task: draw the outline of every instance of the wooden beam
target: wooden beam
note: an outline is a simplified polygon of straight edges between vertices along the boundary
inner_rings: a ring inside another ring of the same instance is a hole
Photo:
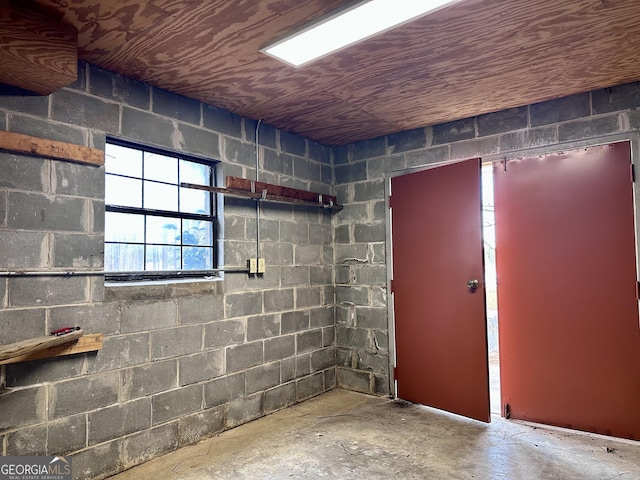
[[[0,66],[0,82],[11,85],[43,95],[48,95],[75,81],[77,77],[77,30],[72,26],[58,23],[44,16],[23,10],[11,4],[6,0],[0,0]]]
[[[104,152],[101,150],[78,145],[34,137],[26,135],[9,132],[0,131],[0,150],[6,150],[14,152],[82,163],[99,166],[104,164]]]
[[[93,334],[87,335],[74,339],[69,339],[69,336],[77,332],[75,332],[59,337],[40,337],[43,338],[52,339],[56,338],[64,340],[65,343],[46,347],[40,350],[20,355],[3,360],[0,360],[0,365],[27,361],[45,358],[55,357],[87,352],[101,350],[103,346],[103,334]]]
[[[266,190],[267,194],[319,203],[328,204],[336,204],[338,199],[334,196],[321,194],[309,191],[275,185],[263,182],[259,182],[232,176],[226,176],[226,187],[230,189],[247,191],[255,193],[261,193]]]
[[[42,336],[21,341],[6,345],[0,346],[0,362],[3,361],[58,345],[73,341],[81,337],[85,333],[81,330],[77,330],[65,335],[57,336]]]

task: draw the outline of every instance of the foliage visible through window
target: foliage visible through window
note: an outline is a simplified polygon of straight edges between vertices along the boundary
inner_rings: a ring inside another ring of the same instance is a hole
[[[109,272],[135,272],[200,271],[214,269],[214,215],[213,194],[205,191],[180,187],[181,182],[208,185],[214,185],[213,162],[205,162],[201,160],[110,142],[106,144],[105,177],[105,270]]]

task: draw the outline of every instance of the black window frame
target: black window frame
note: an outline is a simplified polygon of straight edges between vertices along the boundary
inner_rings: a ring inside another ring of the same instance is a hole
[[[177,184],[144,178],[144,169],[145,153],[156,154],[205,165],[210,167],[209,185],[216,186],[217,165],[219,161],[194,155],[132,142],[116,138],[106,137],[105,152],[108,144],[125,147],[143,152],[142,159],[142,172],[141,177],[134,177],[126,175],[105,172],[105,179],[107,175],[117,177],[141,180],[143,199],[145,181],[178,187],[178,211],[164,210],[141,207],[130,207],[107,204],[105,191],[105,212],[127,213],[145,216],[145,221],[147,216],[157,216],[173,218],[183,220],[202,220],[210,222],[212,239],[210,246],[212,262],[212,268],[203,270],[182,269],[178,270],[146,270],[146,261],[143,264],[145,270],[135,271],[109,271],[105,271],[105,282],[125,282],[190,279],[209,279],[218,278],[220,271],[217,267],[217,201],[216,194],[211,192],[209,198],[209,214],[203,214],[180,212],[180,164],[178,160],[178,180]],[[104,244],[132,244],[143,245],[143,256],[146,260],[146,250],[148,246],[159,245],[165,245],[146,241],[146,228],[144,228],[144,242],[117,242],[104,240]],[[182,238],[179,244],[171,244],[181,248],[194,245],[184,245]],[[184,258],[181,253],[181,267],[184,267]]]

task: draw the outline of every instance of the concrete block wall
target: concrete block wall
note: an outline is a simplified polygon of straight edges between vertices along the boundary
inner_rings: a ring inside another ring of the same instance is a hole
[[[46,334],[50,329],[79,324],[89,333],[104,333],[104,348],[98,352],[1,366],[0,421],[0,455],[73,455],[75,478],[102,478],[211,434],[230,428],[323,392],[336,386],[335,366],[333,214],[320,209],[265,203],[261,209],[261,253],[267,260],[267,273],[260,277],[231,272],[218,281],[105,287],[102,275],[0,278],[0,344],[4,344]],[[257,122],[82,63],[76,84],[46,97],[0,96],[0,129],[102,149],[107,135],[221,161],[219,174],[255,178],[255,142]],[[104,168],[8,153],[0,153],[0,271],[25,270],[101,271],[103,267],[104,212]],[[332,149],[262,124],[258,131],[260,180],[325,193],[333,193]],[[244,266],[248,258],[256,256],[256,208],[253,200],[225,198],[223,257],[227,266]]]
[[[387,261],[384,250],[386,221],[384,190],[385,173],[450,160],[472,158],[560,144],[627,132],[637,132],[640,128],[640,82],[628,84],[414,130],[337,147],[334,152],[334,164],[338,201],[346,205],[345,210],[335,218],[336,298],[336,338],[337,382],[340,387],[380,395],[394,393],[389,383],[389,347],[387,313]]]

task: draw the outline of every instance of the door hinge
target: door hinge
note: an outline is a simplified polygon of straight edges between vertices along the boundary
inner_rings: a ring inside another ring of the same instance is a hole
[[[398,381],[397,371],[397,367],[393,367],[393,374],[394,380]]]
[[[631,170],[632,182],[635,183],[636,181],[635,166],[632,162],[631,166]]]
[[[392,196],[391,194],[388,198],[388,208],[392,208]]]
[[[390,281],[390,292],[393,293],[394,293],[395,288],[394,281],[392,278]]]
[[[640,301],[640,281],[637,281],[637,297]]]
[[[511,415],[511,408],[509,404],[505,402],[504,407],[504,418],[509,419],[510,419]]]

